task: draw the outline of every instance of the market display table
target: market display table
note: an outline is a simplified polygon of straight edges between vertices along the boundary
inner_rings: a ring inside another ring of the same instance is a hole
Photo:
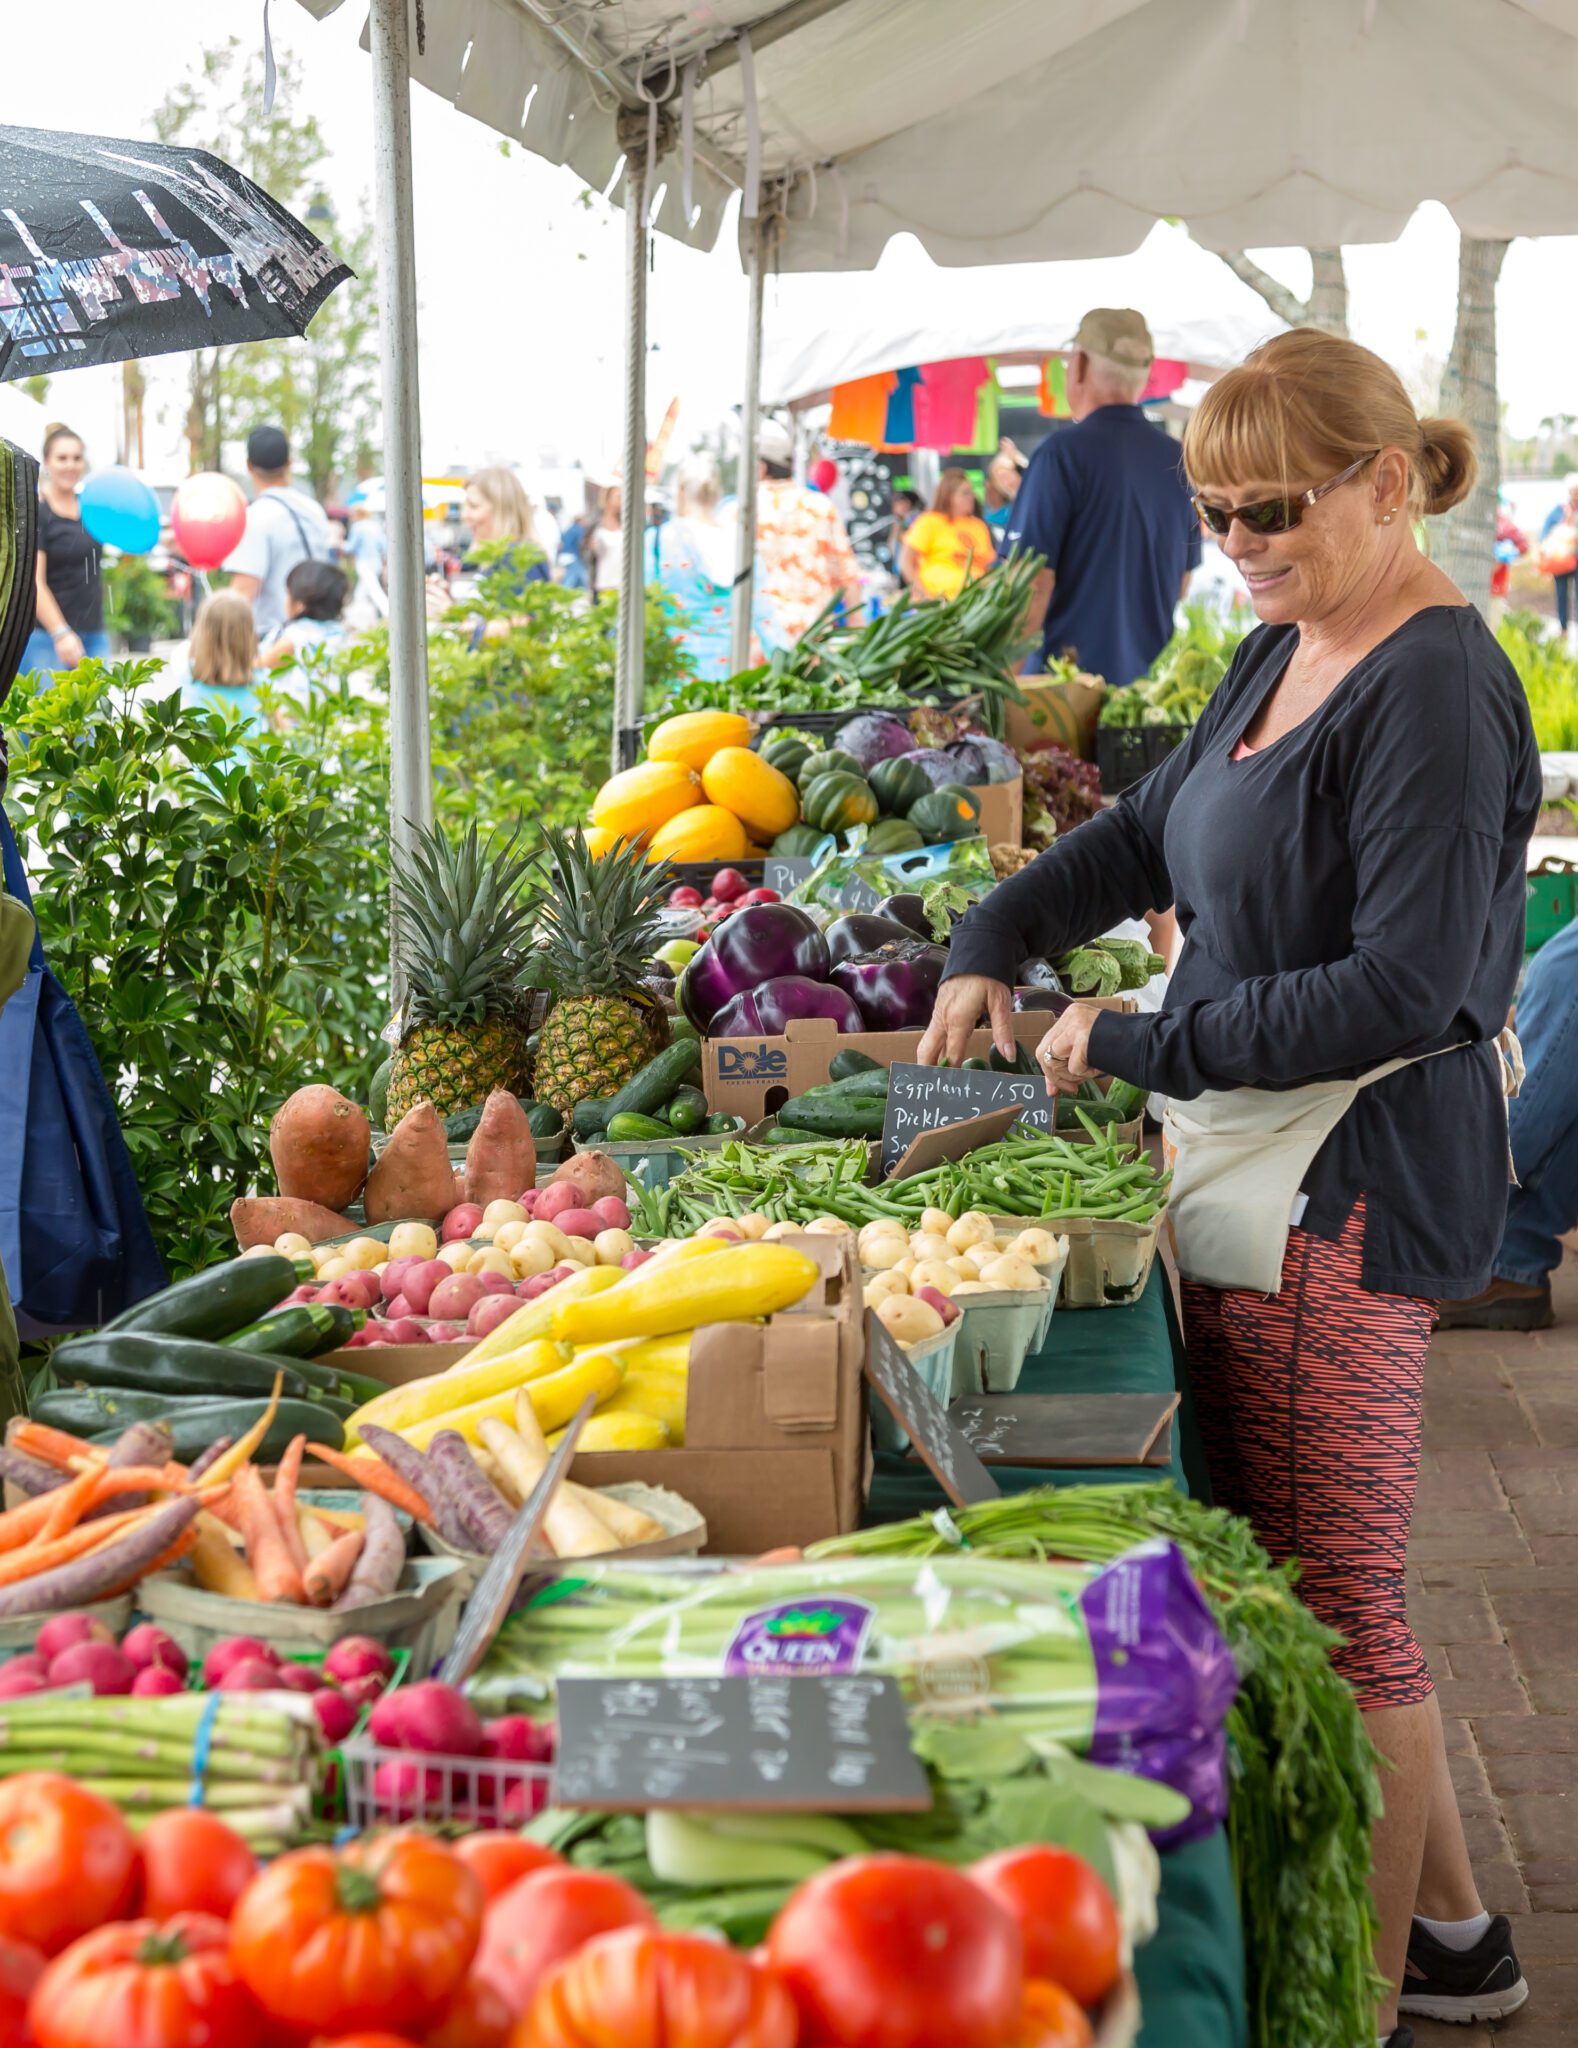
[[[1136,1965],[1144,2013],[1139,2048],[1243,2048],[1247,2038],[1242,1940],[1226,1838],[1220,1833],[1163,1857],[1158,1932],[1138,1955]],[[1006,1494],[1049,1483],[1128,1483],[1162,1476],[1165,1468],[1183,1492],[1204,1493],[1203,1467],[1168,1283],[1159,1261],[1140,1300],[1129,1308],[1054,1312],[1045,1348],[1027,1359],[1017,1390],[1027,1393],[1181,1392],[1181,1406],[1174,1420],[1171,1466],[1058,1471],[993,1465],[991,1473]],[[945,1498],[923,1466],[902,1458],[879,1456],[866,1513],[867,1522],[887,1522],[934,1510]]]

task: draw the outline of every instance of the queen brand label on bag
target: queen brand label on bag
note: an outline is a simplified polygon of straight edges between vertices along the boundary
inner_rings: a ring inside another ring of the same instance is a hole
[[[746,1676],[767,1671],[787,1675],[826,1676],[851,1673],[859,1669],[863,1647],[874,1616],[874,1608],[860,1601],[821,1597],[778,1604],[749,1614],[741,1623],[725,1655],[724,1676]]]

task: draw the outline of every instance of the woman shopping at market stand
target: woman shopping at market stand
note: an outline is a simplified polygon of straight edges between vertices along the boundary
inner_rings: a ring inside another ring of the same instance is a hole
[[[1244,574],[1262,627],[1243,646],[1189,741],[1123,799],[1001,885],[964,919],[920,1058],[957,1060],[981,1011],[1007,1043],[1010,985],[1027,956],[1055,955],[1123,918],[1174,905],[1186,940],[1161,1013],[1125,1016],[1074,1003],[1037,1052],[1051,1088],[1067,1093],[1096,1071],[1120,1076],[1170,1097],[1169,1138],[1176,1145],[1172,1206],[1192,1382],[1217,1502],[1246,1516],[1278,1559],[1296,1555],[1309,1606],[1348,1640],[1334,1654],[1389,1768],[1376,1829],[1377,1965],[1401,1994],[1401,2011],[1465,2021],[1501,2017],[1527,1996],[1505,1918],[1490,1920],[1479,1905],[1424,1658],[1405,1617],[1404,1560],[1419,1461],[1422,1379],[1435,1302],[1485,1286],[1502,1227],[1508,1179],[1504,1063],[1496,1043],[1512,999],[1523,949],[1524,855],[1540,802],[1540,771],[1525,700],[1517,676],[1477,613],[1417,550],[1415,513],[1442,513],[1468,493],[1477,468],[1470,432],[1457,420],[1418,420],[1401,383],[1384,362],[1357,344],[1305,328],[1275,338],[1213,386],[1196,412],[1184,443],[1205,524]],[[1389,1990],[1380,2013],[1383,2040],[1400,2007]]]
[[[964,470],[952,467],[943,469],[930,509],[920,515],[904,533],[900,555],[900,574],[922,598],[950,599],[994,565],[996,544],[990,529],[979,515],[973,486]]]
[[[83,522],[77,495],[87,469],[84,443],[69,427],[53,425],[44,440],[38,514],[37,619],[23,655],[20,672],[74,669],[85,657],[106,658],[111,650],[103,622],[102,553]]]

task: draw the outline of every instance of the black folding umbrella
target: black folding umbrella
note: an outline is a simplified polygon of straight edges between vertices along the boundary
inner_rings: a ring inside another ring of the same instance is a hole
[[[353,273],[332,251],[260,188],[207,150],[0,125],[0,380],[158,354],[301,334],[329,293]]]

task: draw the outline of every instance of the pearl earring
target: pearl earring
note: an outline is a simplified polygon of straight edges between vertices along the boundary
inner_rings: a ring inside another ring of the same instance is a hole
[[[1383,516],[1381,524],[1391,524],[1394,515],[1392,510],[1388,510]]]

